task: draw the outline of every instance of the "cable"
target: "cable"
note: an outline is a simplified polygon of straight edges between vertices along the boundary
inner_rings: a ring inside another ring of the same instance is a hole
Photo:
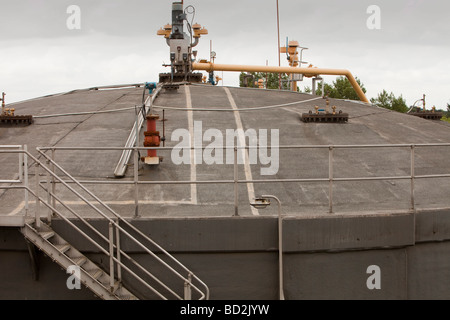
[[[137,106],[133,107],[130,107],[111,110],[97,111],[80,112],[74,113],[59,114],[43,115],[33,116],[33,118],[37,119],[41,118],[62,117],[67,116],[88,115],[105,113],[109,113],[125,111],[135,109],[136,107]],[[145,97],[146,87],[144,82],[143,86],[144,86],[142,98],[142,108],[144,119],[145,117]],[[93,89],[79,89],[81,90],[76,90],[63,94],[59,94],[62,95],[71,94],[76,92],[78,91],[95,90]],[[112,87],[116,88],[116,86],[106,86],[104,87],[96,87],[99,88],[112,88]],[[125,87],[132,86],[136,86],[134,85],[122,85]]]
[[[59,117],[68,116],[87,115],[105,113],[109,113],[118,112],[135,109],[135,107],[127,107],[129,108],[124,108],[111,110],[99,111],[81,112],[75,113],[59,114],[45,115],[33,116],[33,118],[44,118]]]
[[[187,16],[187,14],[192,14],[192,17],[191,22],[190,24],[186,17],[186,21],[190,35],[190,44],[191,48],[193,44],[192,40],[193,36],[192,31],[192,27],[195,15],[195,7],[191,5],[190,5],[185,8],[184,12]],[[188,9],[192,9],[191,13],[190,11],[189,13]]]
[[[130,110],[135,110],[137,113],[137,106],[133,106],[135,107],[130,107],[112,110],[99,111],[83,112],[74,113],[58,114],[46,115],[32,116],[37,119],[41,118],[62,117],[67,116],[88,115],[118,112]],[[314,101],[316,100],[323,99],[321,96],[316,98],[310,99],[302,101],[298,101],[289,103],[282,104],[269,106],[248,108],[243,109],[239,109],[240,112],[245,112],[276,108],[288,106],[290,105],[301,104]],[[172,110],[187,111],[204,111],[227,112],[236,112],[236,110],[228,109],[217,109],[195,108],[189,109],[176,107],[158,106],[154,105],[153,108],[162,109]],[[145,101],[141,107],[141,111],[144,112],[145,104]],[[144,88],[143,101],[145,98],[145,90]],[[144,113],[143,114],[145,119]]]
[[[291,105],[307,103],[307,102],[311,102],[316,100],[323,99],[322,97],[316,97],[318,98],[308,99],[310,100],[299,101],[288,103],[276,105],[260,107],[255,107],[236,110],[230,109],[217,109],[195,108],[191,108],[189,109],[185,108],[173,107],[157,106],[153,106],[153,108],[172,110],[185,111],[204,111],[225,112],[237,112],[235,111],[243,112],[254,111],[268,109],[283,107]]]
[[[141,85],[145,85],[145,83],[137,83],[133,84],[112,85],[106,86],[100,86],[83,89],[77,89],[66,92],[51,94],[40,97],[28,99],[26,100],[9,103],[8,106],[11,106],[23,103],[28,102],[36,101],[52,97],[57,97],[61,96],[75,93],[80,92],[97,90],[108,89],[115,89],[131,87],[140,87]]]

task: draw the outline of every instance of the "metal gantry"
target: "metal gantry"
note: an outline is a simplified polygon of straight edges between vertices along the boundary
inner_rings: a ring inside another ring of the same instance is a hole
[[[81,281],[97,295],[103,299],[137,299],[137,296],[127,289],[122,281],[122,275],[124,271],[132,278],[136,280],[155,296],[163,300],[176,299],[190,299],[195,296],[200,300],[209,300],[209,287],[167,251],[124,218],[117,213],[65,170],[49,156],[41,151],[40,155],[45,159],[46,164],[30,153],[25,146],[0,146],[0,154],[12,153],[19,154],[19,178],[12,180],[0,180],[0,188],[5,190],[20,189],[25,191],[25,209],[24,222],[21,230],[25,237],[62,267],[67,269],[71,265],[79,267],[81,272]],[[81,236],[89,241],[97,249],[109,258],[109,272],[105,271],[91,261],[54,231],[51,226],[53,216],[57,216],[69,225]],[[160,264],[165,272],[174,276],[184,287],[183,293],[179,293],[153,273],[135,260],[125,251],[120,246],[121,239],[127,239]],[[99,217],[107,221],[109,225],[108,234],[104,235],[91,222],[70,206],[48,186],[59,184],[79,199]],[[35,189],[29,184],[28,173],[29,162],[35,166]],[[64,209],[84,225],[88,229],[82,229],[61,210]],[[35,197],[34,216],[30,215],[28,195]],[[47,215],[43,217],[41,207],[47,208]],[[56,170],[64,175],[66,181],[56,174]],[[46,192],[47,197],[40,196],[41,190]],[[95,234],[96,241],[86,230]],[[45,176],[46,180],[41,182],[41,176]],[[80,191],[75,190],[75,185]],[[94,203],[101,207],[100,210]],[[160,257],[161,253],[164,259]]]
[[[207,184],[234,184],[234,198],[233,200],[235,216],[239,216],[238,201],[239,193],[237,193],[239,184],[258,183],[321,183],[328,182],[329,186],[328,205],[329,213],[333,213],[333,190],[337,182],[387,181],[390,180],[410,180],[411,187],[410,196],[410,209],[414,210],[416,205],[414,196],[415,186],[415,180],[420,179],[449,178],[450,174],[438,174],[416,175],[415,171],[415,152],[417,148],[438,147],[450,147],[450,143],[430,143],[428,144],[378,144],[356,145],[292,145],[276,146],[276,148],[283,149],[296,149],[300,150],[309,149],[317,149],[328,150],[328,177],[318,178],[299,178],[281,179],[277,178],[267,179],[240,179],[238,173],[237,153],[242,149],[265,148],[265,146],[226,146],[222,148],[226,149],[231,148],[234,152],[234,161],[233,168],[234,176],[232,180],[188,180],[144,181],[140,180],[137,172],[134,173],[133,180],[121,181],[80,180],[80,183],[87,184],[100,184],[133,185],[137,186],[144,185],[187,185],[192,184],[196,185]],[[410,154],[410,175],[388,176],[352,177],[336,177],[336,165],[334,162],[335,157],[334,152],[339,149],[378,149],[381,148],[398,148],[407,150]],[[51,147],[49,148],[38,148],[42,152],[52,150],[52,154],[57,151],[78,151],[82,150],[86,151],[103,150],[130,150],[136,153],[140,150],[154,150],[163,151],[182,150],[186,149],[190,150],[205,149],[205,147],[160,147],[156,148],[136,147],[131,148],[109,147]],[[139,203],[138,195],[135,191],[135,204]],[[139,159],[135,156],[134,164],[137,168]],[[67,181],[69,184],[74,182]]]

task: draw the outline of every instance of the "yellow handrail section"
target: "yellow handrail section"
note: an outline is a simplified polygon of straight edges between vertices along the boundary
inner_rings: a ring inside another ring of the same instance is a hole
[[[193,70],[201,70],[209,72],[216,71],[247,72],[262,72],[277,73],[298,74],[302,74],[307,77],[311,77],[317,75],[328,75],[345,76],[350,82],[361,101],[368,103],[370,103],[354,77],[349,70],[341,69],[313,68],[284,67],[270,66],[262,66],[240,65],[217,64],[209,62],[203,63],[194,63],[191,64]]]

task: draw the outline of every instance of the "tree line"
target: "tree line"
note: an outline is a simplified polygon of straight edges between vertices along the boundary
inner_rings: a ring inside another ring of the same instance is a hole
[[[354,100],[360,100],[353,88],[350,82],[346,77],[340,76],[330,84],[324,82],[323,89],[326,95],[331,98]],[[369,99],[371,103],[380,107],[403,113],[407,113],[413,106],[408,106],[402,95],[396,96],[394,93],[383,90],[374,98]],[[240,87],[247,87],[258,88],[258,79],[263,79],[267,89],[280,89],[280,74],[276,73],[247,73],[241,72],[240,77]],[[281,90],[289,90],[289,76],[286,74],[281,74]],[[450,104],[447,104],[447,110],[436,110],[444,113],[444,118],[442,119],[450,122]],[[355,79],[365,94],[367,91],[359,78],[355,77]],[[312,89],[309,87],[305,87],[303,91],[298,88],[298,92],[312,93]],[[322,89],[320,85],[315,91],[316,96],[322,96]]]

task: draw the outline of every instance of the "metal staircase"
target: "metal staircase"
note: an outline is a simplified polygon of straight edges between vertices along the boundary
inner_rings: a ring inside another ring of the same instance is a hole
[[[3,146],[6,151],[0,145],[0,153],[19,153],[20,170],[19,175],[22,179],[11,181],[21,184],[9,187],[13,189],[25,189],[25,223],[21,230],[25,238],[33,244],[64,269],[75,267],[79,270],[79,281],[99,297],[106,300],[169,299],[188,300],[194,299],[203,300],[209,299],[209,288],[191,271],[158,244],[113,210],[73,177],[45,153],[38,149],[46,164],[28,152],[26,146],[13,150],[7,146]],[[74,230],[77,237],[88,241],[95,249],[95,253],[107,258],[102,264],[103,268],[92,261],[52,229],[51,222],[56,215]],[[104,230],[94,225],[90,219],[85,218],[86,210],[81,213],[71,207],[62,199],[68,192],[86,204],[85,209],[89,209],[91,213],[90,218],[96,217],[107,223],[109,227],[106,236]],[[120,247],[124,241],[139,249],[141,264]],[[35,164],[34,189],[30,188],[28,176],[28,163]],[[28,195],[35,198],[34,217],[29,215]],[[47,217],[42,217],[42,206],[48,212]],[[57,191],[65,194],[59,194],[54,187],[57,182],[61,187]],[[41,198],[42,189],[47,196]],[[42,176],[47,177],[47,181],[41,181]],[[153,267],[144,266],[142,262]],[[143,254],[148,256],[142,260]]]
[[[50,258],[64,269],[67,270],[72,266],[78,266],[80,271],[79,276],[80,283],[86,286],[100,298],[106,300],[139,300],[132,293],[128,291],[116,277],[111,283],[111,277],[102,269],[94,263],[60,236],[46,224],[42,224],[39,231],[33,224],[26,223],[21,231],[27,239],[46,254]]]

